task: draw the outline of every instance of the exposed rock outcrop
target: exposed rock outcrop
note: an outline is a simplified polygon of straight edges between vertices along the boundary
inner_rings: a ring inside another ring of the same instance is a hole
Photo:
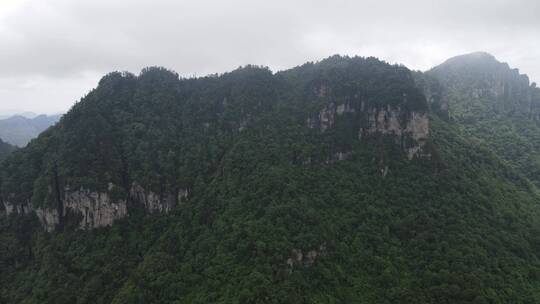
[[[332,127],[335,123],[336,117],[342,115],[346,113],[356,113],[355,109],[348,103],[344,104],[336,104],[332,102],[327,106],[321,110],[318,116],[318,120],[320,128],[323,132]]]
[[[70,212],[83,216],[78,226],[82,229],[90,229],[99,227],[110,226],[115,220],[127,216],[127,202],[124,200],[115,201],[111,199],[109,194],[80,189],[81,190],[66,192],[64,199],[64,204],[63,217]]]
[[[326,244],[321,244],[318,248],[310,250],[305,252],[300,249],[292,249],[292,255],[286,261],[289,273],[293,272],[294,268],[303,267],[309,268],[313,266],[318,258],[326,254]]]
[[[45,230],[50,232],[55,230],[60,223],[61,218],[65,217],[69,214],[80,219],[79,224],[79,228],[84,229],[91,229],[99,227],[109,226],[117,219],[124,218],[127,214],[127,206],[126,201],[113,202],[107,193],[100,193],[82,189],[75,191],[66,191],[63,201],[63,205],[62,214],[59,214],[58,209],[43,207],[34,207],[30,202],[24,205],[7,202],[3,202],[7,215],[13,214],[26,215],[34,212],[40,221]]]
[[[338,161],[342,161],[351,159],[353,155],[352,151],[341,151],[333,153],[325,162],[327,164],[333,163]]]
[[[357,131],[358,137],[360,139],[376,135],[389,135],[394,137],[396,144],[401,145],[409,159],[419,156],[426,156],[427,154],[422,153],[422,149],[425,145],[429,134],[429,120],[427,112],[423,111],[411,111],[403,109],[399,106],[393,107],[389,105],[383,108],[365,106],[365,102],[361,102],[358,110],[353,107],[350,103],[336,104],[332,102],[323,108],[318,114],[316,118],[309,118],[306,125],[311,128],[319,128],[322,133],[333,127],[339,117],[349,113],[356,120],[359,127]],[[336,155],[335,160],[347,159],[350,155],[343,154],[341,155]]]
[[[4,216],[8,216],[12,214],[23,215],[29,215],[35,213],[43,227],[47,231],[51,232],[55,229],[59,222],[59,218],[57,210],[49,209],[35,208],[31,202],[26,202],[19,204],[14,204],[9,201],[4,200],[2,203],[4,209],[2,213],[0,213]]]
[[[167,193],[163,195],[144,189],[140,184],[134,183],[130,191],[130,196],[132,200],[139,203],[143,205],[146,210],[150,213],[167,213],[171,211],[176,205],[176,203],[186,199],[188,197],[189,191],[186,189],[180,189],[175,193]]]
[[[50,232],[55,230],[60,223],[62,218],[69,216],[79,220],[79,229],[90,229],[112,225],[115,220],[128,216],[128,207],[129,203],[126,199],[116,200],[112,199],[109,193],[92,191],[85,189],[72,190],[66,186],[62,200],[61,215],[57,208],[44,208],[40,207],[36,208],[29,202],[22,204],[14,204],[8,201],[2,201],[4,215],[16,214],[21,215],[27,215],[34,212],[40,221],[45,230]],[[179,189],[177,195],[168,194],[165,198],[153,192],[146,190],[138,184],[134,183],[130,191],[129,201],[140,205],[150,213],[168,213],[175,207],[176,203],[187,198],[189,191],[186,189]],[[112,188],[110,184],[109,189]]]
[[[26,202],[22,204],[16,204],[18,205],[13,204],[8,201],[3,201],[2,204],[4,208],[4,209],[3,213],[7,215],[14,213],[16,214],[20,214],[24,215],[25,214],[29,214],[34,211],[32,204],[28,202]]]
[[[420,150],[424,147],[429,134],[429,121],[427,113],[417,112],[407,112],[403,111],[399,108],[392,108],[389,106],[385,109],[380,109],[372,108],[367,114],[366,123],[359,131],[359,138],[376,134],[391,135],[395,138],[396,143],[400,144],[406,152],[409,159],[412,159],[415,155],[419,155]]]
[[[41,224],[46,231],[51,232],[55,230],[60,221],[60,217],[57,210],[53,209],[44,209],[38,208],[34,210]]]

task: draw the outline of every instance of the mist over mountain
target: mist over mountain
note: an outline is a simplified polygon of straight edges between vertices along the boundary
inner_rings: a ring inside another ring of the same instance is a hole
[[[9,118],[13,116],[22,116],[30,119],[34,118],[39,115],[38,114],[28,111],[24,112],[10,111],[4,111],[0,112],[0,119],[4,119]]]
[[[424,73],[369,57],[334,56],[275,73],[264,67],[246,66],[224,74],[197,78],[179,78],[175,72],[159,67],[145,68],[139,75],[115,71],[103,77],[98,85],[57,122],[24,147],[12,152],[0,166],[0,303],[536,303],[540,297],[540,90],[525,76],[485,52],[454,57]]]
[[[11,116],[6,118],[0,119],[0,138],[9,143],[16,146],[23,147],[32,139],[37,137],[38,135],[49,127],[55,124],[60,118],[62,114],[48,115],[38,115],[29,112]]]
[[[449,116],[458,123],[468,135],[480,141],[494,151],[497,155],[530,179],[538,188],[540,185],[540,130],[538,121],[540,121],[540,90],[535,83],[531,83],[527,75],[520,74],[518,69],[512,68],[506,63],[502,63],[496,60],[494,56],[486,53],[475,53],[466,55],[454,57],[426,73],[439,81],[442,87],[441,100],[446,103],[449,110]]]

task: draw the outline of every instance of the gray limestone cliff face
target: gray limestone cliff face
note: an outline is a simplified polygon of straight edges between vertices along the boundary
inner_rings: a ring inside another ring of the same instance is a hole
[[[320,111],[318,116],[318,120],[313,120],[309,123],[310,127],[315,127],[314,123],[318,121],[321,131],[325,131],[333,126],[334,126],[337,117],[342,115],[346,113],[355,113],[356,111],[349,103],[343,104],[336,104],[332,102]]]
[[[2,201],[2,204],[4,209],[1,214],[8,215],[13,213],[18,214],[29,214],[34,211],[32,204],[28,202],[27,202],[20,204],[13,204],[8,201]]]
[[[400,144],[407,154],[407,158],[411,159],[420,154],[421,150],[425,145],[429,134],[429,123],[428,114],[424,112],[408,112],[401,110],[399,107],[393,108],[389,106],[385,109],[379,109],[373,108],[368,111],[366,120],[367,124],[360,128],[359,133],[359,138],[366,136],[371,136],[376,134],[391,135],[395,140],[396,144]]]
[[[143,205],[145,210],[146,210],[150,213],[167,213],[173,210],[176,205],[176,203],[186,199],[189,193],[187,189],[179,189],[177,193],[168,193],[161,195],[145,189],[137,183],[134,183],[130,191],[130,195],[133,200]]]
[[[44,229],[49,232],[54,231],[56,226],[59,222],[59,218],[57,210],[37,208],[35,208],[31,202],[26,202],[19,204],[14,204],[9,201],[3,200],[2,202],[3,210],[0,215],[4,216],[8,216],[12,214],[23,215],[29,215],[35,213]]]
[[[34,212],[44,229],[49,232],[54,231],[60,223],[60,219],[68,214],[80,218],[79,225],[79,229],[90,229],[99,227],[110,226],[117,219],[124,218],[127,214],[127,209],[125,201],[117,202],[112,202],[106,193],[93,192],[86,190],[77,190],[79,191],[66,192],[63,202],[64,206],[61,216],[56,208],[50,208],[34,207],[31,203],[23,204],[13,204],[9,202],[3,202],[5,210],[5,215],[9,216],[11,214],[28,215]]]
[[[115,220],[127,216],[127,203],[125,200],[113,201],[108,193],[101,193],[82,189],[75,191],[69,191],[65,194],[63,203],[64,207],[63,214],[64,216],[71,212],[82,217],[79,223],[79,228],[84,229],[90,229],[100,227],[110,226]]]
[[[379,135],[388,135],[394,137],[396,144],[400,145],[406,153],[408,158],[411,159],[417,156],[427,156],[421,151],[425,145],[429,135],[429,120],[427,112],[419,111],[410,111],[403,109],[399,106],[393,107],[389,105],[383,108],[375,107],[369,107],[363,102],[356,108],[348,103],[343,103],[339,104],[332,102],[321,110],[315,118],[308,118],[307,122],[307,126],[311,128],[319,128],[322,133],[332,128],[336,123],[336,120],[348,114],[350,119],[354,119],[359,126],[357,133],[359,139]],[[336,156],[336,160],[347,159],[342,154]]]
[[[29,201],[22,204],[14,204],[8,201],[2,201],[3,210],[0,214],[7,216],[14,214],[22,215],[35,214],[46,231],[54,231],[64,217],[71,217],[79,220],[79,228],[86,230],[113,225],[114,221],[128,216],[128,204],[127,200],[113,200],[108,192],[101,193],[84,189],[72,190],[66,186],[62,200],[63,207],[60,214],[57,208],[50,208],[34,207]],[[180,189],[177,196],[170,194],[163,198],[159,195],[151,191],[146,190],[141,186],[134,183],[130,192],[130,200],[135,203],[139,204],[149,213],[168,213],[175,207],[176,203],[187,198],[188,194],[188,189]]]
[[[57,210],[49,209],[44,209],[38,208],[34,210],[34,211],[40,222],[46,231],[51,232],[55,230],[60,221],[60,217]]]

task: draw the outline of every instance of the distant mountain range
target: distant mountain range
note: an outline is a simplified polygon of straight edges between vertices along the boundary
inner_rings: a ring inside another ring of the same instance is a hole
[[[33,113],[28,112],[21,114],[15,115],[4,119],[0,119],[0,139],[8,143],[21,147],[25,146],[30,140],[38,136],[43,131],[57,122],[60,118],[62,114],[50,115],[36,115]]]
[[[7,111],[9,112],[0,113],[0,119],[4,119],[9,118],[13,116],[21,116],[32,119],[38,116],[36,113],[28,111],[23,112],[19,112]]]

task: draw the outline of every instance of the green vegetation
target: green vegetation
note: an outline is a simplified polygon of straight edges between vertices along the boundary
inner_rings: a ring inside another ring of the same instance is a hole
[[[498,62],[493,56],[483,53],[455,57],[428,72],[428,74],[440,82],[445,100],[449,103],[450,116],[470,138],[473,138],[493,151],[509,165],[528,177],[538,188],[540,185],[540,89],[536,88],[536,84],[530,84],[527,76],[509,68],[507,64]]]
[[[0,303],[536,303],[540,296],[540,198],[530,176],[489,145],[479,141],[460,121],[443,119],[433,112],[430,116],[430,138],[425,149],[432,157],[409,160],[390,135],[358,139],[358,123],[352,115],[340,116],[330,131],[307,127],[306,121],[331,102],[349,102],[359,113],[362,102],[370,108],[399,107],[404,111],[427,111],[427,102],[406,67],[388,65],[373,58],[334,57],[273,75],[268,69],[249,66],[223,75],[179,80],[176,74],[160,68],[148,68],[138,76],[125,73],[110,73],[56,125],[25,148],[17,151],[1,166],[1,197],[17,204],[30,200],[37,206],[53,206],[52,184],[113,192],[119,197],[128,197],[129,185],[135,181],[161,194],[190,188],[190,199],[181,202],[171,213],[150,216],[133,207],[130,215],[109,227],[85,231],[66,229],[62,232],[44,233],[35,216],[11,216],[0,218]],[[335,152],[353,152],[350,160],[329,161]],[[116,186],[108,190],[109,181]]]
[[[15,150],[15,147],[9,144],[4,142],[0,139],[0,162],[4,160],[9,154]]]

